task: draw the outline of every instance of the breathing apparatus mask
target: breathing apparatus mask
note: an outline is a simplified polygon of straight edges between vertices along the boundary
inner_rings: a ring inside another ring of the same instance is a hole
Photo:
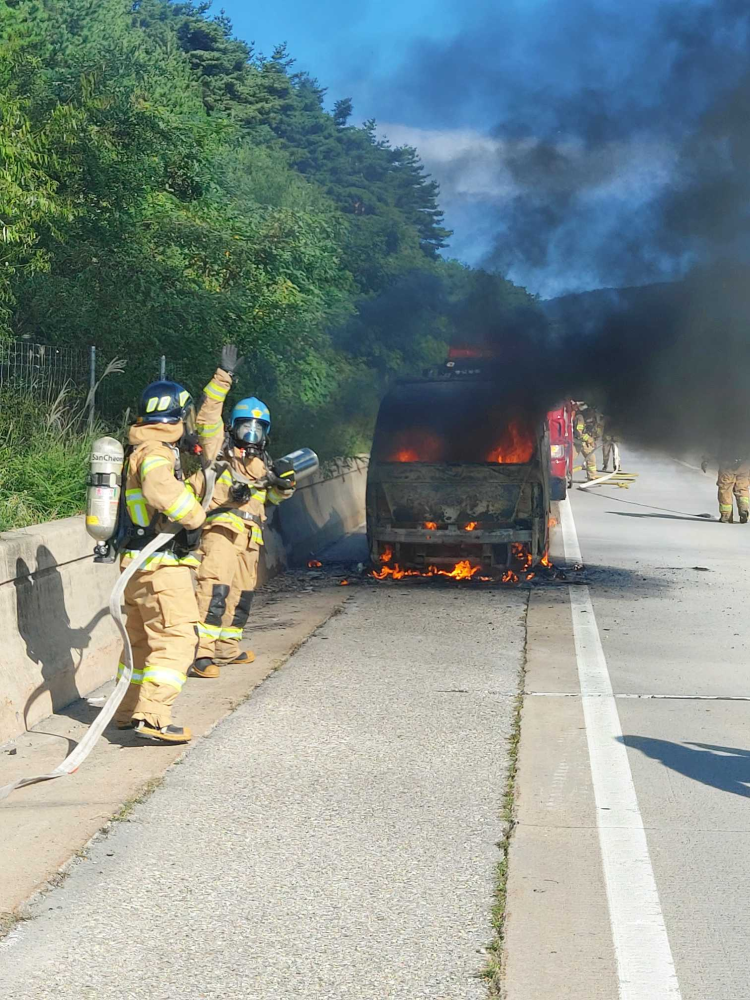
[[[249,453],[258,455],[266,449],[268,435],[268,427],[266,422],[257,418],[238,420],[232,427],[232,438],[236,446]]]

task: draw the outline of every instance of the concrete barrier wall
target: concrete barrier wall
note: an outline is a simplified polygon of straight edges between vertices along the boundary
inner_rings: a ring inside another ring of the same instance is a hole
[[[0,534],[0,623],[2,642],[0,653],[0,743],[12,738],[43,719],[94,690],[115,674],[121,640],[108,612],[109,595],[118,573],[117,567],[93,564],[92,542],[85,530],[81,516]],[[364,521],[366,461],[353,459],[305,482],[296,495],[272,514],[267,530],[261,580],[265,579],[325,548]]]

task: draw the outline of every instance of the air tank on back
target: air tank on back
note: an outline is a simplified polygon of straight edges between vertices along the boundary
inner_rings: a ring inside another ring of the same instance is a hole
[[[117,525],[119,504],[122,486],[122,472],[124,460],[124,452],[122,444],[112,437],[103,437],[95,441],[92,447],[88,485],[86,515],[86,529],[89,535],[99,543],[104,543],[114,535]]]

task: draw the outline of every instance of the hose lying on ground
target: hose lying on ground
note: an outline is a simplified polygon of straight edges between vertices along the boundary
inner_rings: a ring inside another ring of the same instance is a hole
[[[180,529],[179,525],[170,525],[169,530],[162,532],[140,552],[120,575],[111,595],[109,609],[123,640],[123,671],[114,689],[82,739],[65,759],[52,771],[45,774],[18,779],[0,788],[0,801],[8,797],[14,790],[74,773],[86,759],[115,713],[130,685],[134,669],[132,651],[122,612],[122,600],[126,587],[134,575],[145,563],[148,558],[173,538]],[[206,494],[202,503],[205,511],[212,500],[216,476],[212,470],[205,470],[206,484]]]

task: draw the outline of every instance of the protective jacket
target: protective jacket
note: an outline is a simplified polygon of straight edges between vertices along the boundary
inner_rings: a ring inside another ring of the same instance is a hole
[[[236,448],[226,439],[222,415],[223,405],[232,383],[231,375],[219,368],[204,390],[204,400],[197,416],[197,428],[206,462],[216,462],[217,478],[213,498],[207,516],[206,528],[222,525],[235,535],[247,534],[250,548],[264,545],[262,529],[266,521],[266,504],[278,505],[293,494],[294,490],[282,491],[274,487],[266,488],[255,486],[270,472],[270,459],[245,455],[244,450]],[[248,499],[236,500],[232,495],[233,486],[248,485],[250,493]],[[202,472],[191,478],[191,484],[197,493],[202,491]]]
[[[125,490],[126,506],[133,528],[122,558],[123,566],[157,533],[171,520],[188,529],[198,528],[205,522],[205,514],[193,488],[184,481],[177,444],[183,434],[183,423],[172,425],[158,425],[132,426],[129,433],[129,443],[132,449],[128,457]],[[179,556],[170,548],[150,556],[144,568],[153,569],[162,565],[199,565],[194,555]]]
[[[151,556],[127,586],[124,596],[128,633],[132,650],[134,670],[130,686],[114,718],[121,728],[142,721],[157,729],[171,725],[172,706],[183,686],[196,651],[199,616],[189,566],[198,564],[195,555],[180,555],[169,546]],[[205,513],[195,494],[183,481],[177,444],[183,434],[184,425],[180,424],[134,426],[130,429],[125,499],[132,527],[127,549],[122,554],[123,567],[171,520],[188,529],[199,528],[205,521]],[[121,659],[118,677],[125,668]]]

